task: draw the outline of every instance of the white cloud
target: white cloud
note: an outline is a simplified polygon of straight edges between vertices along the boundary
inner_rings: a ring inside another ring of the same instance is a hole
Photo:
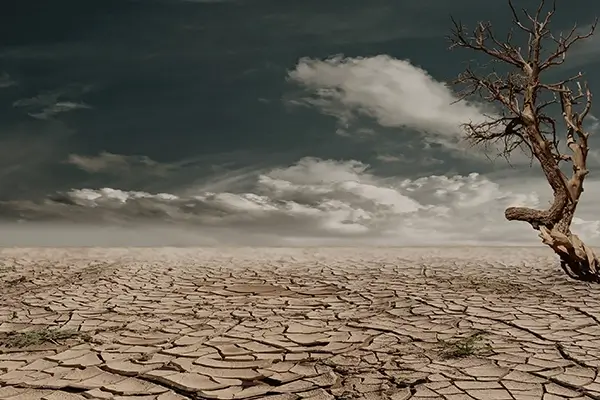
[[[70,154],[66,163],[74,165],[83,170],[89,173],[105,173],[118,175],[123,174],[143,173],[152,175],[163,176],[167,175],[169,171],[173,170],[176,166],[157,162],[146,156],[113,154],[108,152],[102,152],[98,155],[94,156],[87,156],[74,154]]]
[[[600,36],[596,33],[590,37],[577,43],[569,51],[565,63],[561,65],[560,69],[567,69],[578,68],[584,65],[597,62],[600,55]],[[585,35],[590,32],[593,24],[586,24],[577,28],[576,33],[580,35]],[[564,36],[572,29],[572,25],[561,30]],[[552,45],[549,50],[553,51]]]
[[[584,122],[588,123],[586,128],[594,133],[598,133],[600,130],[600,120],[592,114],[588,114],[588,119]]]
[[[305,158],[290,167],[274,169],[259,175],[252,190],[241,192],[190,192],[154,194],[113,189],[81,189],[55,196],[42,203],[21,202],[5,203],[0,206],[0,214],[11,215],[18,213],[25,222],[22,226],[41,227],[36,221],[77,222],[80,230],[83,224],[102,226],[120,226],[133,230],[136,226],[165,227],[202,236],[201,245],[209,239],[218,244],[302,245],[311,244],[374,245],[504,244],[540,244],[535,232],[525,223],[509,222],[504,219],[504,208],[513,205],[524,205],[545,208],[550,198],[545,181],[523,179],[494,181],[475,173],[465,176],[432,176],[409,180],[377,177],[365,165],[356,161],[346,162]],[[600,195],[600,182],[591,180],[586,187],[587,202],[583,201],[574,227],[585,240],[598,243],[600,225],[592,201]],[[139,230],[138,242],[144,236],[144,228]],[[164,237],[165,241],[172,244],[172,238]],[[190,235],[187,245],[194,241]],[[76,240],[83,240],[78,232]]]
[[[38,112],[31,112],[27,114],[34,118],[44,120],[49,119],[60,113],[68,112],[79,109],[91,109],[92,107],[83,103],[69,102],[58,102],[49,105],[43,108]]]
[[[435,80],[428,72],[406,60],[399,60],[387,55],[380,55],[372,57],[345,58],[338,56],[324,60],[301,58],[294,70],[289,72],[288,79],[306,88],[310,94],[300,99],[289,100],[291,104],[309,105],[328,115],[335,116],[340,121],[340,133],[348,137],[350,125],[356,117],[361,115],[371,117],[382,126],[388,128],[400,128],[398,133],[406,134],[407,129],[419,134],[425,145],[433,143],[443,146],[456,156],[469,159],[503,158],[503,144],[499,142],[473,144],[466,140],[463,124],[483,122],[498,115],[492,104],[459,99],[447,83]],[[526,165],[530,163],[530,156],[518,148],[510,156],[510,162],[514,165]],[[428,159],[428,165],[437,163],[436,159]]]
[[[45,92],[33,97],[18,100],[13,103],[13,107],[29,109],[28,115],[34,118],[44,120],[50,119],[56,115],[62,113],[80,109],[91,109],[91,106],[80,101],[72,99],[79,97],[82,94],[89,92],[93,88],[90,86],[74,85],[70,85],[58,90]]]
[[[416,154],[411,156],[404,154],[397,155],[387,154],[380,154],[376,156],[377,160],[384,163],[393,163],[418,165],[422,166],[426,166],[439,165],[444,163],[443,161],[435,158],[428,155],[422,154]]]
[[[484,121],[482,105],[459,101],[447,85],[436,80],[424,70],[413,65],[409,61],[395,59],[385,54],[368,58],[348,58],[336,57],[325,60],[318,60],[306,58],[301,59],[294,70],[289,73],[289,79],[306,87],[311,92],[312,96],[302,101],[319,108],[324,112],[339,117],[343,123],[347,123],[357,114],[367,115],[376,119],[379,124],[388,127],[405,127],[426,134],[428,139],[454,147],[463,133],[461,124],[471,121]]]
[[[386,163],[390,163],[403,162],[405,161],[405,157],[396,156],[392,155],[384,154],[380,154],[375,158],[380,161]]]

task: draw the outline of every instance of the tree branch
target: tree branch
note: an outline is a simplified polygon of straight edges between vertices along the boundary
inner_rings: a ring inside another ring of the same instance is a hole
[[[550,34],[551,39],[556,45],[556,49],[540,65],[540,72],[554,66],[562,65],[565,62],[567,53],[574,44],[591,37],[594,33],[598,22],[598,18],[596,18],[587,33],[579,35],[575,35],[577,29],[577,25],[574,25],[567,35],[563,37],[562,33],[557,38]]]
[[[581,72],[558,82],[544,82],[541,78],[541,72],[563,62],[567,53],[574,44],[591,36],[594,32],[597,20],[586,34],[577,34],[576,26],[565,36],[553,37],[549,27],[556,10],[556,1],[552,2],[551,8],[543,16],[546,2],[542,0],[533,15],[524,10],[522,20],[512,1],[508,0],[514,25],[528,35],[527,52],[523,53],[520,47],[512,43],[512,30],[507,34],[507,41],[499,42],[489,22],[479,23],[470,34],[461,23],[453,19],[452,43],[451,48],[464,48],[485,54],[493,60],[513,68],[507,74],[501,76],[495,72],[485,75],[479,74],[468,67],[454,83],[464,88],[459,93],[459,101],[476,95],[488,102],[500,105],[506,111],[498,116],[489,116],[485,122],[463,124],[466,136],[472,143],[482,144],[502,142],[503,146],[502,154],[506,155],[518,148],[527,148],[539,162],[553,190],[555,198],[551,207],[545,211],[519,207],[513,207],[506,210],[506,219],[527,221],[533,225],[551,227],[558,223],[565,208],[571,204],[576,204],[581,193],[583,179],[587,173],[586,160],[588,149],[588,135],[583,128],[583,121],[591,109],[591,93],[586,85],[580,86]],[[574,175],[568,180],[559,167],[560,162],[571,162]],[[552,117],[552,107],[559,107],[563,117],[564,128],[558,128],[556,119]],[[542,59],[543,41],[551,41],[556,47],[547,58]],[[559,131],[565,132],[566,146],[571,154],[563,154],[560,147]],[[585,98],[585,105],[577,112],[574,107]],[[547,100],[539,101],[544,95]]]

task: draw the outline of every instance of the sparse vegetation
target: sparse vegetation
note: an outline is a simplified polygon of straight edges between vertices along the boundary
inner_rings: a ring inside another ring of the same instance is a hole
[[[59,344],[64,341],[70,339],[78,339],[82,341],[90,341],[91,337],[86,333],[73,330],[63,330],[47,328],[46,328],[22,332],[10,332],[0,335],[0,347],[17,348],[36,346],[46,343],[50,343]]]
[[[489,352],[491,349],[490,345],[483,341],[484,332],[477,332],[468,336],[450,341],[442,341],[442,346],[441,355],[445,358],[459,358],[483,354]]]
[[[468,122],[463,125],[467,139],[475,144],[496,146],[501,156],[508,158],[515,151],[522,151],[539,165],[553,193],[553,203],[546,211],[524,207],[509,207],[505,212],[506,220],[527,222],[538,232],[543,243],[549,246],[559,256],[563,270],[572,278],[600,283],[600,262],[593,250],[570,230],[580,197],[584,191],[583,184],[588,173],[587,162],[589,143],[592,97],[591,91],[581,72],[557,78],[560,73],[565,73],[569,69],[561,69],[571,49],[593,35],[597,21],[583,31],[576,26],[564,33],[559,33],[550,25],[557,9],[555,0],[550,7],[545,0],[541,0],[535,12],[516,10],[512,0],[508,0],[514,27],[501,39],[490,22],[479,22],[471,31],[456,20],[450,39],[452,48],[466,49],[486,57],[490,62],[477,68],[467,67],[455,82],[461,100],[470,100],[475,96],[498,107],[481,120]]]

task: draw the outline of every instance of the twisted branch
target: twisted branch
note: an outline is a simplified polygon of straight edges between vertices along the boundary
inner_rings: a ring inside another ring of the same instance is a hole
[[[530,14],[527,10],[517,13],[512,0],[508,0],[515,27],[528,36],[524,47],[514,43],[512,29],[504,42],[498,39],[489,22],[479,22],[471,32],[454,18],[451,38],[451,48],[461,48],[485,54],[494,62],[502,64],[509,70],[502,75],[495,71],[483,75],[468,67],[454,82],[459,88],[458,101],[475,96],[500,106],[498,114],[486,116],[485,121],[464,123],[463,127],[468,140],[478,144],[501,143],[503,155],[507,157],[518,149],[526,151],[534,159],[538,161],[554,195],[553,204],[546,210],[538,210],[525,207],[510,207],[504,212],[507,219],[527,222],[540,232],[540,236],[561,258],[564,268],[582,279],[589,279],[591,275],[600,278],[597,271],[598,262],[592,250],[569,230],[580,197],[583,192],[583,182],[589,172],[586,165],[589,148],[589,133],[584,130],[584,119],[589,116],[592,104],[592,95],[587,83],[580,80],[584,76],[580,73],[557,82],[548,82],[544,79],[546,71],[565,62],[567,54],[573,45],[592,36],[597,24],[597,18],[586,33],[579,34],[576,24],[568,33],[555,36],[549,28],[556,11],[555,0],[546,12],[546,0],[541,0],[535,14]],[[571,163],[572,174],[568,178],[559,166],[562,163]],[[542,52],[550,44],[554,47],[546,57]],[[561,148],[561,137],[567,147]]]

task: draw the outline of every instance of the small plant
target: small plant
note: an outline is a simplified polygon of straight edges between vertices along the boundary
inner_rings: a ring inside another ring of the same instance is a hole
[[[483,332],[477,332],[470,335],[451,342],[442,341],[442,351],[441,353],[444,358],[461,358],[479,354],[492,350],[488,343],[482,343],[483,337]]]
[[[78,338],[84,341],[88,341],[92,338],[86,333],[80,332],[73,330],[63,330],[48,328],[34,330],[23,332],[9,332],[0,336],[0,346],[7,347],[14,347],[19,348],[40,345],[46,343],[60,344],[61,341]]]

